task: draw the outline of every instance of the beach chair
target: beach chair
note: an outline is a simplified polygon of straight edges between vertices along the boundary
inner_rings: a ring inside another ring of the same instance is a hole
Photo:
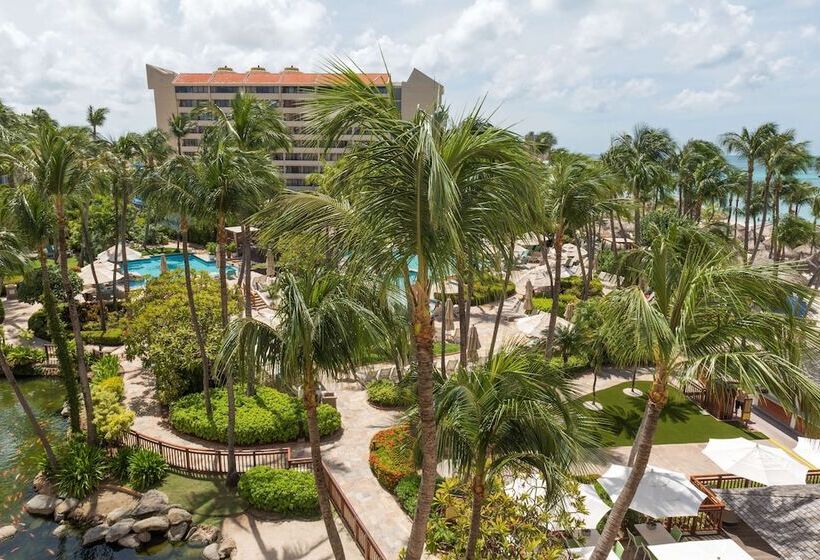
[[[458,365],[458,360],[454,359],[453,359],[446,361],[446,368],[447,372],[452,372],[456,370]]]
[[[616,541],[614,547],[613,546],[613,551],[617,558],[622,559],[625,551],[623,544],[619,541]]]
[[[646,544],[645,539],[641,536],[635,534],[628,530],[627,529],[627,533],[629,537],[629,542],[634,548],[639,549]]]
[[[680,542],[683,540],[684,534],[682,530],[676,526],[672,526],[670,533],[676,542]]]

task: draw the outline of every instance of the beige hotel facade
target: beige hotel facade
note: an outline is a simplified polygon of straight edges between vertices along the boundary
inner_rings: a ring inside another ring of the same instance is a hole
[[[287,187],[298,190],[311,188],[306,179],[309,174],[320,171],[324,161],[333,161],[339,158],[349,144],[361,138],[355,135],[342,136],[337,145],[326,150],[312,144],[313,136],[306,134],[303,104],[315,93],[317,86],[329,84],[330,74],[301,72],[297,67],[288,67],[279,72],[269,72],[261,67],[255,67],[245,72],[237,72],[225,66],[209,73],[179,73],[148,64],[146,68],[148,88],[154,92],[157,127],[169,132],[169,118],[177,114],[189,113],[198,106],[210,103],[229,110],[231,101],[237,93],[250,93],[261,99],[268,101],[280,110],[284,121],[291,134],[293,147],[289,153],[277,153],[273,156]],[[441,100],[443,86],[415,68],[405,82],[392,83],[402,116],[409,119],[419,107],[428,109]],[[182,138],[182,152],[191,155],[198,151],[204,129],[212,124],[211,115],[203,114],[195,122],[194,131]],[[370,73],[360,75],[386,94],[390,74],[383,73]],[[172,144],[176,147],[176,141],[171,139]]]

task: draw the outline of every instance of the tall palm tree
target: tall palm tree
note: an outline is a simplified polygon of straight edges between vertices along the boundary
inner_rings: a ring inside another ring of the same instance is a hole
[[[92,137],[95,141],[99,139],[97,133],[98,127],[102,127],[106,120],[107,116],[110,112],[108,108],[102,107],[95,108],[89,104],[87,111],[86,120],[91,127]]]
[[[372,290],[333,269],[309,271],[299,278],[289,273],[280,274],[277,285],[279,297],[274,326],[248,317],[235,320],[228,329],[215,367],[222,369],[237,366],[247,379],[261,367],[280,379],[285,385],[300,387],[307,418],[313,468],[322,516],[335,559],[344,560],[345,553],[335,524],[320,446],[320,435],[317,417],[319,376],[337,377],[351,372],[366,359],[373,345],[387,335],[379,318],[367,307],[372,298]]]
[[[772,169],[773,193],[772,209],[773,213],[772,229],[776,229],[780,220],[780,211],[781,197],[784,186],[795,173],[807,171],[814,159],[810,154],[808,148],[808,142],[796,142],[795,137],[795,132],[792,128],[774,136],[770,141],[766,156],[766,165]],[[771,255],[778,255],[778,240],[773,237],[771,244]]]
[[[45,432],[39,423],[29,403],[19,386],[5,354],[3,345],[0,343],[0,368],[26,415],[36,435],[40,441],[50,467],[56,470],[57,462]],[[0,276],[23,270],[26,261],[21,252],[16,238],[8,232],[0,230]]]
[[[168,125],[170,133],[175,139],[177,148],[177,154],[182,156],[182,139],[196,129],[196,123],[192,119],[189,113],[177,113],[170,117],[168,121]]]
[[[744,126],[739,133],[731,132],[725,133],[721,138],[721,142],[730,154],[737,154],[746,158],[747,163],[746,190],[744,201],[745,214],[744,244],[743,242],[745,254],[744,261],[748,260],[749,249],[751,212],[749,210],[752,205],[753,187],[755,164],[763,154],[766,144],[771,136],[776,132],[777,126],[773,121],[761,124],[757,129],[751,131]]]
[[[681,230],[673,226],[668,232],[657,236],[650,247],[640,250],[643,281],[655,296],[649,301],[639,286],[617,290],[606,296],[601,307],[602,321],[601,329],[611,358],[621,364],[653,363],[653,379],[641,425],[633,445],[634,463],[624,488],[614,505],[591,559],[603,560],[610,551],[647,465],[659,416],[667,402],[669,383],[697,380],[706,385],[734,383],[749,393],[756,393],[762,387],[774,395],[791,411],[801,414],[810,422],[820,418],[820,389],[793,359],[794,345],[817,348],[820,334],[813,320],[798,316],[794,310],[794,297],[810,302],[814,294],[795,277],[795,271],[780,265],[780,275],[775,267],[756,267],[740,264],[736,253],[719,240],[696,230]]]
[[[815,248],[816,244],[817,228],[817,222],[820,215],[820,193],[818,193],[811,199],[811,212],[813,217],[814,233],[811,243],[811,251],[813,255]]]
[[[556,498],[564,485],[569,468],[584,457],[586,448],[592,446],[588,434],[589,424],[575,402],[576,394],[572,383],[566,375],[530,349],[513,347],[500,350],[488,362],[471,369],[463,368],[449,378],[439,375],[436,390],[436,411],[440,456],[449,458],[456,472],[470,483],[472,494],[472,508],[469,534],[464,557],[469,560],[477,557],[477,545],[481,527],[481,515],[488,484],[496,477],[516,468],[539,471],[548,489],[547,499]]]
[[[524,140],[530,150],[540,158],[544,160],[549,160],[553,150],[557,143],[557,138],[551,131],[544,131],[536,133],[532,131],[525,133]]]

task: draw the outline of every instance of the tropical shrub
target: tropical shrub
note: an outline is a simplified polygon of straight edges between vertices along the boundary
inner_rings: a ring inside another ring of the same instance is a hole
[[[84,342],[91,345],[110,346],[120,346],[125,343],[124,332],[121,328],[109,328],[105,331],[99,330],[86,330],[80,331]]]
[[[116,441],[122,438],[130,429],[133,423],[135,416],[134,412],[128,409],[120,403],[122,396],[122,379],[118,377],[106,379],[91,388],[94,418],[94,424],[101,437],[107,441]]]
[[[567,306],[570,302],[577,304],[581,301],[579,297],[571,293],[561,293],[559,295],[558,316],[564,316]],[[539,296],[533,298],[533,305],[535,309],[547,313],[551,312],[552,302],[552,297],[543,297]]]
[[[107,354],[100,357],[91,367],[91,371],[93,375],[92,380],[93,383],[97,383],[110,378],[119,376],[119,371],[120,363],[117,356],[111,354]]]
[[[506,298],[512,295],[517,291],[514,282],[508,281],[505,290],[503,278],[497,275],[487,273],[483,273],[476,276],[473,281],[472,304],[479,305],[500,300],[502,296]],[[439,300],[443,299],[441,292],[435,292],[434,297]]]
[[[170,404],[189,392],[201,390],[201,359],[191,325],[183,272],[178,270],[153,279],[143,291],[143,295],[132,304],[132,315],[125,338],[127,354],[131,358],[137,356],[141,358],[144,366],[155,375],[158,400],[163,404]],[[222,333],[219,283],[204,272],[192,275],[193,288],[200,327],[206,342],[206,348],[210,358],[214,358],[221,342]],[[232,296],[229,302],[229,314],[239,313],[239,302]]]
[[[416,508],[421,479],[420,475],[414,473],[401,479],[396,486],[394,493],[402,509],[409,515],[414,515]]]
[[[38,266],[27,270],[22,279],[17,285],[17,292],[19,300],[29,303],[42,303],[43,288],[41,268]],[[56,301],[64,303],[68,301],[64,291],[60,271],[57,265],[52,263],[48,267],[49,284]],[[75,294],[81,292],[83,286],[82,279],[74,271],[69,271],[69,281]]]
[[[392,493],[401,479],[416,472],[415,464],[413,456],[413,438],[407,424],[400,424],[376,433],[371,441],[370,446],[369,464],[374,475],[383,487]]]
[[[122,483],[128,483],[129,477],[128,471],[129,467],[129,463],[131,456],[135,451],[134,447],[122,446],[117,449],[116,453],[115,453],[109,457],[107,467],[109,474],[114,478]]]
[[[580,276],[572,275],[574,276],[563,277],[561,280],[561,294],[571,294],[580,299],[582,297],[583,289],[583,280]],[[601,295],[603,290],[603,285],[601,280],[597,277],[593,277],[590,282],[588,295],[591,297]]]
[[[139,491],[144,491],[157,486],[165,479],[168,473],[168,466],[165,460],[159,453],[146,449],[136,449],[129,455],[128,462],[128,480],[132,487]]]
[[[95,379],[92,383],[92,388],[95,388],[101,391],[109,392],[115,395],[118,401],[122,399],[124,395],[124,383],[123,378],[119,376],[110,377],[99,380]]]
[[[37,309],[29,318],[27,324],[29,330],[38,338],[49,341],[51,340],[51,334],[48,327],[46,313],[44,309]]]
[[[330,405],[324,403],[317,405],[317,422],[321,436],[331,435],[341,429],[341,416],[337,409]],[[304,412],[302,417],[301,428],[303,437],[308,437],[308,430],[306,412]]]
[[[82,500],[95,491],[107,473],[107,464],[105,451],[98,447],[89,445],[81,439],[73,439],[65,446],[58,449],[57,461],[58,465],[57,471],[50,476],[61,495],[72,497]]]
[[[289,469],[276,469],[266,466],[258,466],[250,469],[241,475],[238,487],[239,494],[254,508],[289,516],[310,517],[315,517],[319,511],[318,494],[313,473]]]
[[[410,384],[404,383],[398,383],[392,380],[386,379],[380,379],[369,382],[366,389],[368,402],[377,406],[388,407],[405,407],[410,406],[416,402],[416,392]]]
[[[26,346],[4,345],[3,348],[7,360],[13,372],[17,376],[29,376],[38,375],[42,372],[41,365],[46,359],[46,354],[42,349]]]
[[[205,246],[208,253],[212,255],[216,254],[217,248],[217,243],[212,241],[208,242],[207,242]]]

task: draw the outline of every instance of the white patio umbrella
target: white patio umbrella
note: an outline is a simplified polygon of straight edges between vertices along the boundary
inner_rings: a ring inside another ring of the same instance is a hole
[[[597,527],[601,519],[610,511],[611,507],[604,502],[598,495],[595,489],[592,485],[582,484],[578,487],[580,496],[583,500],[583,505],[588,513],[582,513],[576,510],[573,505],[574,498],[570,496],[565,497],[562,501],[563,511],[567,512],[571,518],[580,524],[578,528],[585,529],[593,529]],[[562,529],[554,522],[550,522],[550,529],[555,530]]]
[[[707,496],[690,482],[687,476],[681,473],[649,465],[646,470],[630,506],[634,510],[653,518],[660,518],[680,516],[692,516],[697,515],[701,505]],[[622,491],[631,472],[632,468],[620,465],[612,465],[608,470],[598,481],[614,502]]]
[[[753,560],[752,556],[731,539],[718,539],[714,540],[690,541],[648,546],[649,550],[657,560]]]
[[[798,437],[798,443],[794,450],[799,456],[811,464],[817,469],[820,469],[820,439],[814,439],[802,437]]]
[[[266,276],[271,277],[275,276],[275,255],[273,250],[268,249],[266,252]]]
[[[445,331],[452,331],[455,329],[454,318],[454,308],[453,304],[452,299],[448,297],[445,303],[443,321]]]
[[[163,273],[167,273],[168,271],[168,266],[166,256],[165,254],[162,254],[160,260],[160,272]]]
[[[729,439],[710,439],[707,445],[701,452],[722,469],[735,475],[769,486],[805,484],[808,468],[788,455],[785,451],[750,440],[742,438],[733,438]]]
[[[534,288],[532,282],[528,279],[526,283],[524,301],[524,310],[526,314],[531,314],[534,308],[533,300],[534,294]]]
[[[467,355],[468,361],[473,362],[477,362],[479,358],[478,353],[479,348],[481,347],[477,330],[474,324],[470,329],[468,334],[467,349]]]
[[[526,336],[532,338],[544,338],[543,331],[548,328],[550,314],[538,312],[533,314],[516,320],[515,323],[516,328]],[[557,317],[557,326],[566,326],[570,323],[561,317]]]

